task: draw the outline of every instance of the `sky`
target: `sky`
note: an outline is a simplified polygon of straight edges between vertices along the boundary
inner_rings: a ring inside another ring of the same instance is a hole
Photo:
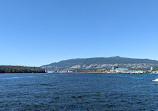
[[[0,65],[14,65],[35,66],[39,66],[67,59],[78,58],[101,57],[120,56],[124,57],[139,58],[147,58],[151,59],[158,60],[158,50],[157,52],[158,44],[158,0],[0,0]]]

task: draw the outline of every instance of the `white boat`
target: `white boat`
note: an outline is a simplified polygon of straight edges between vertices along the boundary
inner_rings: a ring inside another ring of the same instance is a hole
[[[158,78],[154,80],[151,81],[153,81],[158,82]]]

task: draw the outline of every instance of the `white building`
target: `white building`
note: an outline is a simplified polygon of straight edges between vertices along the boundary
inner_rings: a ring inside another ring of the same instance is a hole
[[[126,68],[116,68],[115,72],[116,70],[116,73],[128,73],[130,71]]]

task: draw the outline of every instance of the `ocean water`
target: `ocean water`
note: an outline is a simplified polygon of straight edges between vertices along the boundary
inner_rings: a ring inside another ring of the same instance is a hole
[[[0,74],[0,111],[115,111],[119,110],[130,111],[135,111],[139,110],[144,111],[158,111],[158,82],[152,81],[158,78],[158,75],[150,74],[45,74],[34,74]]]

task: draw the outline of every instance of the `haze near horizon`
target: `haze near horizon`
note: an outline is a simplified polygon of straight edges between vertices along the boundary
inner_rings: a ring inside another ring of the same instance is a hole
[[[124,0],[68,0],[29,0],[25,1],[17,0],[0,0],[0,15],[1,13],[0,22],[0,36],[1,42],[0,46],[1,54],[0,61],[1,61],[0,65],[18,65],[35,66],[39,66],[68,59],[79,58],[102,57],[119,56],[133,58],[146,58],[156,60],[158,60],[158,54],[156,51],[157,47],[158,35],[157,31],[158,29],[158,14],[157,16],[158,8],[158,0],[134,0],[130,1]]]

